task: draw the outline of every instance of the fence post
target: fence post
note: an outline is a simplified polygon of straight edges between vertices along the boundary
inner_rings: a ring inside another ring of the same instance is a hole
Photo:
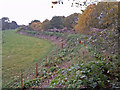
[[[23,89],[23,74],[21,74],[21,89]]]
[[[47,55],[46,58],[45,62],[47,63]]]
[[[95,43],[95,54],[96,52],[96,41]]]
[[[51,59],[52,61],[53,57],[53,49],[52,51],[51,54],[52,52]]]
[[[83,57],[84,59],[84,54],[85,54],[83,50]]]
[[[55,50],[55,55],[57,55],[57,47]]]
[[[61,41],[61,51],[63,48],[63,43]]]
[[[38,72],[38,63],[36,63],[36,74],[35,78],[37,78]]]

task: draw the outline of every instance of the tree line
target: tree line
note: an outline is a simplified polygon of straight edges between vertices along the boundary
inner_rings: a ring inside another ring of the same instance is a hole
[[[0,22],[1,26],[0,29],[2,30],[15,29],[19,27],[19,25],[15,22],[17,21],[11,21],[11,23],[8,17],[4,17],[0,19],[1,24]]]
[[[118,2],[100,2],[96,4],[92,4],[88,5],[86,9],[84,11],[83,9],[81,14],[79,13],[75,13],[68,16],[67,17],[63,16],[55,16],[50,20],[47,19],[42,22],[39,20],[34,20],[30,22],[27,26],[23,25],[19,25],[20,29],[33,30],[40,31],[38,30],[43,30],[54,29],[54,28],[58,29],[62,29],[66,27],[68,30],[73,29],[75,29],[76,32],[81,33],[85,33],[89,31],[90,31],[91,28],[108,29],[115,29],[117,28],[118,20]],[[9,19],[10,18],[4,17],[1,19],[2,23],[2,28],[3,30],[8,29],[14,29],[18,28],[18,26],[16,22],[14,21],[10,22]]]
[[[42,30],[55,29],[53,28],[59,29],[63,29],[65,27],[69,29],[71,28],[75,28],[74,27],[78,19],[78,15],[80,14],[76,13],[73,13],[75,14],[72,14],[66,17],[64,16],[55,16],[50,20],[47,19],[42,22],[41,22],[38,20],[34,20],[29,23],[28,28],[32,30],[39,30],[37,31]]]
[[[68,16],[67,17],[63,16],[55,16],[50,20],[47,19],[42,22],[38,21],[40,20],[35,20],[31,21],[27,27],[23,26],[26,28],[30,30],[38,30],[36,31],[42,30],[55,29],[53,28],[59,29],[63,29],[65,26],[69,31],[72,27],[72,29],[76,29],[74,30],[79,33],[84,33],[89,32],[91,28],[106,29],[117,29],[118,19],[118,2],[100,2],[96,4],[92,4],[88,5],[86,9],[84,10],[82,10],[82,14],[78,13],[75,13]]]

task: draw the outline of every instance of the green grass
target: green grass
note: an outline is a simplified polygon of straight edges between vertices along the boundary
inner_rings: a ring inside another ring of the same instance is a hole
[[[52,50],[53,46],[49,41],[45,40],[32,37],[28,36],[21,35],[17,34],[15,30],[6,30],[2,32],[3,37],[2,44],[2,63],[3,69],[2,67],[3,72],[2,70],[3,80],[3,85],[7,83],[8,82],[9,82],[14,79],[14,76],[20,75],[21,71],[23,72],[24,71],[30,67],[30,66],[35,65],[36,62],[40,62],[42,63],[41,59],[45,56]]]
[[[0,29],[0,90],[2,87],[2,68],[1,70],[2,64],[2,31]]]

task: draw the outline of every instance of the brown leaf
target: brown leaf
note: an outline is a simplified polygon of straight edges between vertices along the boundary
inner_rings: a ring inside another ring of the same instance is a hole
[[[52,4],[57,4],[57,1],[53,1]]]

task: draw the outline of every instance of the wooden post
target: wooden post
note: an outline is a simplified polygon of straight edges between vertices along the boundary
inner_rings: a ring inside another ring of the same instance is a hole
[[[84,57],[84,50],[83,52],[83,59]]]
[[[57,47],[55,50],[55,55],[57,55]]]
[[[35,76],[37,79],[38,71],[38,63],[36,63],[36,76]]]
[[[45,67],[47,64],[47,55],[45,58]]]
[[[45,61],[47,64],[47,55]]]
[[[95,54],[96,52],[96,41],[95,43]]]
[[[48,63],[50,63],[51,55],[49,55],[48,59]]]
[[[53,57],[53,49],[52,51],[51,54],[52,52],[51,59],[52,61]]]
[[[61,51],[63,48],[63,43],[61,41]]]
[[[21,89],[23,89],[23,74],[21,74]]]

